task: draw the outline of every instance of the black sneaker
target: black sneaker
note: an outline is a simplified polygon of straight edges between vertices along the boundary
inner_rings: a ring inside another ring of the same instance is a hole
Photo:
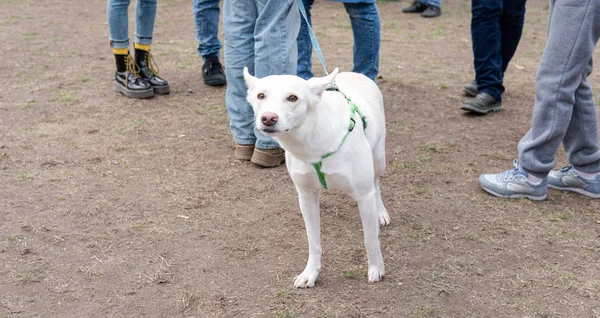
[[[480,93],[473,99],[467,100],[462,103],[460,108],[466,111],[473,112],[480,114],[486,114],[489,112],[498,112],[502,110],[502,106],[500,101],[496,100],[495,98],[490,95],[486,93]]]
[[[440,7],[432,6],[427,6],[426,10],[421,13],[421,16],[427,18],[432,18],[437,17],[441,15],[441,9]]]
[[[415,0],[412,5],[401,10],[405,13],[420,13],[424,12],[427,8],[427,6],[423,4],[418,0]]]
[[[170,87],[167,81],[162,78],[158,76],[158,67],[154,61],[152,54],[148,51],[143,50],[139,49],[135,49],[135,61],[138,68],[139,68],[140,76],[148,82],[153,87],[154,93],[159,95],[166,94],[170,93]]]
[[[203,80],[206,85],[213,86],[222,86],[226,84],[226,78],[224,72],[223,66],[221,64],[218,59],[209,59],[202,65],[202,74]]]

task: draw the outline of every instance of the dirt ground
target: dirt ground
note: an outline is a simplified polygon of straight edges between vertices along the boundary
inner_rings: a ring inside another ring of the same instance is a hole
[[[441,18],[429,20],[400,12],[407,2],[381,2],[382,40],[380,84],[386,104],[388,168],[382,182],[382,193],[393,223],[380,233],[387,274],[382,282],[368,285],[360,219],[356,204],[337,191],[322,195],[323,270],[315,289],[293,290],[292,279],[304,269],[308,251],[303,221],[298,212],[296,192],[284,166],[267,170],[234,160],[224,104],[225,88],[211,88],[201,83],[190,0],[160,1],[152,50],[164,77],[171,83],[172,94],[147,100],[128,99],[113,92],[114,61],[107,40],[106,1],[42,0],[0,0],[0,225],[0,317],[600,317],[600,203],[578,195],[551,191],[545,202],[499,200],[481,191],[477,183],[478,174],[511,168],[519,138],[529,129],[533,105],[535,73],[545,43],[548,9],[547,0],[528,0],[523,38],[505,78],[504,111],[482,117],[465,115],[459,108],[462,86],[473,79],[469,1],[445,1]],[[351,70],[353,41],[348,17],[341,4],[319,0],[314,11],[314,24],[329,67]],[[589,79],[600,94],[600,76],[595,72]],[[561,149],[558,164],[566,163]]]

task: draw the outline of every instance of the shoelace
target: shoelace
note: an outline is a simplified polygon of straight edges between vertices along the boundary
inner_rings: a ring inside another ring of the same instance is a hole
[[[153,55],[148,51],[145,58],[146,58],[146,62],[150,71],[154,76],[158,76],[159,72],[159,68],[153,58]]]
[[[525,174],[521,167],[519,165],[517,160],[513,160],[514,168],[503,172],[499,175],[503,181],[512,181],[519,178],[519,176],[524,176]]]
[[[128,54],[126,60],[126,72],[131,73],[137,79],[139,78],[139,74],[140,70],[139,68],[133,59],[131,55]],[[126,86],[128,89],[128,84],[129,82],[126,77]]]

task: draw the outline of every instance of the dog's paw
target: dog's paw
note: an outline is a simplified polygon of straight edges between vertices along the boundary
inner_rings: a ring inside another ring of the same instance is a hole
[[[369,267],[368,276],[368,281],[371,283],[381,281],[385,273],[385,270],[383,265],[379,265],[381,266],[371,266]]]
[[[390,218],[386,209],[384,208],[380,209],[379,209],[378,213],[379,221],[381,225],[382,226],[386,226],[390,224]]]
[[[295,277],[294,283],[294,287],[299,288],[304,288],[313,287],[317,278],[319,274],[318,270],[314,270],[306,268],[301,274]]]

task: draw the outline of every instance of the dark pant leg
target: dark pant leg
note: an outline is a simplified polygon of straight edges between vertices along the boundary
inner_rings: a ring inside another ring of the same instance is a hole
[[[471,30],[474,61],[474,65],[479,92],[483,92],[488,94],[499,100],[504,89],[502,85],[502,65],[501,42],[501,21],[503,9],[503,0],[472,0],[472,13]]]
[[[501,23],[501,44],[502,66],[502,75],[506,71],[507,67],[515,52],[521,38],[524,22],[526,0],[504,0],[503,13]]]
[[[297,40],[298,53],[298,57],[297,76],[305,79],[309,79],[313,77],[312,66],[312,44],[309,33],[308,27],[304,17],[300,17],[301,24],[300,29]],[[308,21],[312,26],[310,10],[315,0],[302,0],[307,16]]]

